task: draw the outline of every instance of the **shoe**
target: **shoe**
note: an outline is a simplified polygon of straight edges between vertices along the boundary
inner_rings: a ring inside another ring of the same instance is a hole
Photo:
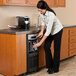
[[[60,71],[58,70],[54,70],[54,73],[58,73]]]
[[[46,71],[49,72],[49,69]]]
[[[50,68],[48,68],[47,72],[50,72],[48,71],[52,69]]]
[[[52,68],[48,68],[47,72],[50,72],[48,71]]]
[[[49,68],[47,71],[49,74],[53,74],[55,72],[53,70]]]

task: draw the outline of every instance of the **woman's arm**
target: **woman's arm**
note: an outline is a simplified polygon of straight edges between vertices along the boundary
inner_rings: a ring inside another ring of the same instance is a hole
[[[36,36],[41,38],[42,36],[43,36],[43,37],[41,40],[39,40],[41,41],[33,45],[33,48],[39,47],[45,40],[45,39],[48,37],[44,35],[44,36],[43,35],[43,34],[45,27],[46,26],[41,26],[41,30],[38,36]]]
[[[37,43],[33,45],[33,49],[34,48],[41,46],[42,43],[46,40],[47,36],[44,35],[40,42]]]
[[[43,35],[43,31],[44,33],[45,26],[41,26],[41,30],[37,37],[41,38]]]
[[[41,32],[43,32],[45,28],[45,26],[41,26]]]
[[[40,42],[41,45],[46,39],[48,37],[44,35]]]

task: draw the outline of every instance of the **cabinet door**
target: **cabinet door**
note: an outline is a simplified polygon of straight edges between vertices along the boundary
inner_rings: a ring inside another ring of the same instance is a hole
[[[68,50],[68,40],[69,36],[68,31],[69,33],[68,28],[64,28],[63,31],[61,42],[61,49],[60,58],[61,60],[64,59],[68,58],[69,55],[67,54],[69,53]]]
[[[51,5],[51,7],[54,6],[55,6],[55,0],[43,0],[46,1],[50,8]]]
[[[27,72],[27,66],[26,62],[27,64],[26,50],[26,34],[13,35],[11,34],[0,34],[0,73],[3,74],[5,75],[3,76],[21,76],[18,74],[21,74]]]
[[[31,6],[37,6],[37,4],[39,0],[28,0],[28,4]]]
[[[39,0],[28,0],[28,4],[30,4],[30,6],[37,6],[37,4]],[[52,0],[43,0],[46,1],[49,6],[54,6],[55,3],[54,2],[56,1]]]
[[[45,53],[44,46],[44,42],[39,48],[39,68],[44,67],[46,65],[45,60]],[[41,40],[39,37],[39,42]]]
[[[3,0],[0,0],[0,5],[3,5]]]
[[[26,4],[26,0],[6,0],[6,1],[9,5],[12,4],[10,5],[14,4],[13,5],[19,4],[23,5],[21,4]]]
[[[44,42],[39,48],[39,68],[44,67],[46,65],[45,60],[45,55],[44,46]]]
[[[69,33],[70,31],[69,35],[70,33],[70,37],[69,44],[70,42],[69,49],[69,56],[71,56],[76,55],[76,27],[72,27],[72,29],[71,27]]]
[[[55,6],[58,7],[65,7],[65,0],[55,0]]]

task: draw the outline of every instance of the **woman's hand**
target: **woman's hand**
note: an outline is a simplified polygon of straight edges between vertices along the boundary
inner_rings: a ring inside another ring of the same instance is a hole
[[[41,46],[41,42],[39,42],[35,44],[34,43],[33,48],[37,48],[37,47]]]
[[[37,43],[33,45],[33,49],[34,48],[41,46],[42,43],[46,40],[47,36],[44,35],[40,42]]]
[[[37,37],[41,38],[43,35],[43,31],[41,31],[38,35]]]

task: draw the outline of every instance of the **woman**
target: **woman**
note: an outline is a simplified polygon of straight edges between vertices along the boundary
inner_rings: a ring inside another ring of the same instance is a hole
[[[46,2],[42,0],[43,1],[39,1],[37,5],[38,10],[39,12],[39,16],[40,14],[42,24],[40,33],[39,32],[38,37],[40,37],[41,38],[42,36],[42,38],[41,41],[36,44],[35,43],[33,47],[35,48],[41,46],[41,44],[45,41],[44,45],[46,60],[46,68],[48,68],[47,72],[50,74],[51,74],[59,72],[60,58],[60,52],[61,40],[63,28],[62,24],[60,22],[56,16],[56,13],[50,8],[49,7]],[[54,39],[54,58],[52,58],[51,49],[50,50],[51,44]],[[46,32],[45,33],[43,37],[43,33],[43,32],[46,27]]]

